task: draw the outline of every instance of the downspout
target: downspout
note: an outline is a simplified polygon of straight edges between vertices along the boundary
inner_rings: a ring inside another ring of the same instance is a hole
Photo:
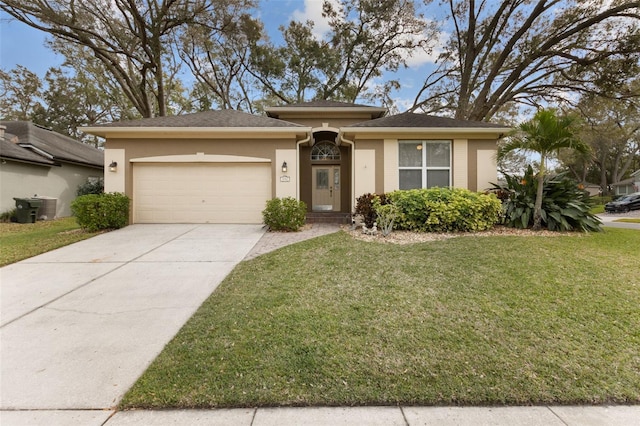
[[[347,139],[346,139],[341,132],[339,135],[341,143],[346,143],[351,145],[351,189],[350,206],[350,210],[353,214],[354,210],[355,190],[355,142]]]
[[[300,144],[306,143],[310,141],[312,136],[311,132],[309,131],[308,135],[305,139],[301,140],[296,143],[296,160],[297,164],[296,183],[296,199],[300,202],[300,177],[301,173],[300,158]]]

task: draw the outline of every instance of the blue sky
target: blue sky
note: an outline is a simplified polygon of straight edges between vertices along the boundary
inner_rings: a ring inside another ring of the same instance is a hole
[[[47,34],[32,28],[20,22],[8,20],[7,15],[0,14],[0,67],[4,70],[12,69],[17,65],[21,65],[43,77],[47,69],[62,65],[63,57],[55,54],[48,49],[45,44]],[[321,15],[322,0],[262,0],[259,14],[269,33],[270,37],[275,38],[279,37],[278,26],[285,25],[291,20],[305,21],[309,18],[315,22],[315,30],[319,36],[325,27]],[[433,65],[433,58],[423,55],[411,59],[409,69],[400,70],[397,74],[386,74],[382,81],[395,78],[399,79],[402,86],[401,90],[393,95],[398,108],[402,111],[411,106],[415,92],[422,82]]]

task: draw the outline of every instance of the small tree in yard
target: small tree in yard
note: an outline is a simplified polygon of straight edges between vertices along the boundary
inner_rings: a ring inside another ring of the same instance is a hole
[[[537,112],[532,119],[519,125],[508,140],[498,150],[498,162],[510,152],[520,150],[536,153],[540,155],[540,165],[536,178],[538,183],[534,207],[534,213],[533,230],[540,230],[542,226],[542,209],[544,180],[547,173],[547,160],[565,148],[572,149],[576,152],[586,154],[590,152],[589,145],[577,138],[576,120],[568,116],[558,116],[553,109],[542,109]]]

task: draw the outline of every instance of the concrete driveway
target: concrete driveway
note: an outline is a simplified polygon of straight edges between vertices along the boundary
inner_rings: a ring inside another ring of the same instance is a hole
[[[2,410],[85,409],[106,409],[114,406],[168,342],[239,261],[243,259],[265,232],[260,225],[134,225],[102,235],[5,267],[1,269],[0,355],[1,359],[0,405]]]

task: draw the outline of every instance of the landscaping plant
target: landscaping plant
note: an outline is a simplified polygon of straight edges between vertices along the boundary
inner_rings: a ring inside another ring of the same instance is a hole
[[[378,194],[366,193],[357,198],[356,201],[355,214],[363,216],[363,223],[367,228],[371,228],[377,220],[377,213],[374,207],[374,200],[377,199],[380,205],[384,205],[388,203],[387,198],[385,194]]]
[[[542,206],[544,197],[543,182],[547,174],[547,160],[561,150],[571,149],[577,153],[586,154],[592,150],[588,144],[577,138],[576,121],[573,117],[563,116],[558,116],[553,109],[544,109],[538,111],[531,120],[520,124],[510,136],[505,143],[499,146],[497,158],[498,162],[511,152],[519,150],[536,153],[540,155],[539,169],[536,178],[538,182],[537,191],[534,198],[533,222],[532,229],[537,230],[541,229],[543,220]]]
[[[399,215],[399,211],[396,205],[392,203],[384,204],[381,203],[380,198],[376,196],[373,200],[373,208],[377,216],[376,221],[377,225],[381,232],[384,237],[388,236],[392,232],[394,225],[395,221]]]
[[[542,194],[543,194],[540,214],[541,220],[541,226],[553,231],[601,231],[601,222],[591,211],[591,202],[587,192],[579,189],[578,185],[565,174],[560,174],[556,176],[546,176],[543,182]],[[538,191],[538,181],[531,166],[529,166],[523,177],[505,174],[506,185],[494,185],[503,200],[503,225],[518,228],[534,228],[535,202]]]
[[[99,179],[89,180],[83,184],[79,185],[76,191],[76,195],[79,196],[91,194],[100,194],[104,192],[104,182],[102,178]]]
[[[16,217],[16,208],[12,208],[0,214],[0,223],[8,223],[12,221],[12,219]]]
[[[275,198],[267,201],[266,208],[262,211],[263,221],[271,230],[278,231],[286,231],[297,232],[305,223],[307,206],[303,201],[299,201],[291,197]]]
[[[111,229],[118,229],[127,225],[129,218],[129,208],[130,200],[126,195],[119,193],[104,193],[102,194],[89,194],[78,197],[72,202],[71,207],[72,212],[76,218],[79,225],[84,229],[91,232],[100,230]]]
[[[428,232],[472,232],[490,229],[498,222],[501,210],[501,203],[494,194],[482,194],[459,188],[431,188],[427,189],[397,190],[387,194],[388,199],[398,208],[398,217],[395,223],[396,229],[401,229]]]

